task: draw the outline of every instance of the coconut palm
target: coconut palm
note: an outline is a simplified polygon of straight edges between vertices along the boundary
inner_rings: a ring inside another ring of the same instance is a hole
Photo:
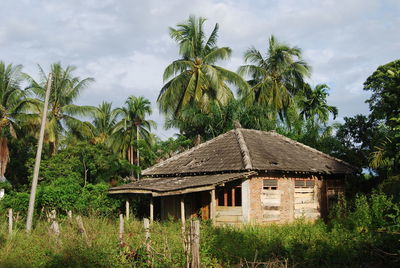
[[[80,120],[75,116],[84,116],[88,115],[93,111],[93,107],[89,106],[81,106],[74,104],[80,93],[95,79],[91,78],[80,79],[72,74],[77,69],[73,66],[68,66],[64,69],[59,62],[51,65],[51,71],[53,74],[53,79],[51,85],[51,91],[49,101],[49,106],[45,134],[45,140],[50,146],[50,152],[53,156],[57,151],[61,136],[67,131],[78,137],[89,135],[90,129],[86,123]],[[28,75],[26,75],[30,83],[28,88],[38,99],[35,111],[38,115],[36,124],[40,124],[40,115],[43,111],[43,100],[45,95],[47,80],[47,76],[41,66],[38,66],[40,80],[36,81]]]
[[[165,70],[163,77],[165,84],[162,88],[157,101],[161,111],[173,117],[177,116],[186,106],[198,106],[203,112],[209,110],[211,103],[216,103],[219,105],[224,105],[233,98],[232,92],[227,84],[232,84],[244,91],[248,86],[246,82],[237,74],[219,66],[215,65],[219,60],[226,60],[230,58],[232,50],[228,47],[217,47],[218,27],[217,23],[207,39],[203,27],[206,18],[190,16],[186,22],[178,24],[176,28],[170,28],[170,36],[179,44],[179,53],[181,58],[172,62]]]
[[[20,119],[22,115],[22,112],[26,103],[25,93],[20,88],[22,66],[20,65],[5,64],[4,62],[0,61],[0,179],[4,180],[4,176],[9,159],[8,138],[17,138],[17,130],[20,126]]]
[[[114,150],[122,154],[122,156],[126,157],[130,163],[139,166],[139,140],[143,140],[146,145],[151,145],[153,141],[153,136],[151,133],[151,128],[155,126],[155,122],[151,120],[147,120],[145,117],[151,115],[152,111],[150,101],[142,97],[129,96],[124,107],[118,108],[115,110],[117,114],[121,119],[116,123],[112,132],[109,143]]]
[[[306,120],[310,119],[314,125],[318,121],[324,124],[326,124],[329,119],[329,114],[332,114],[334,119],[335,119],[338,113],[337,107],[328,105],[327,103],[327,99],[329,87],[325,84],[320,84],[316,85],[314,89],[313,89],[307,84],[303,93],[303,96],[300,98],[299,105],[301,109],[300,115]]]
[[[104,143],[108,139],[112,132],[117,120],[117,110],[112,110],[112,103],[103,101],[99,106],[94,109],[93,114],[93,119],[92,123],[93,127],[93,139],[94,143]]]
[[[278,42],[272,34],[269,40],[269,46],[265,57],[259,51],[253,47],[246,51],[244,55],[245,62],[250,63],[239,68],[238,73],[242,75],[249,75],[251,78],[248,82],[252,88],[248,94],[245,92],[239,92],[242,97],[246,99],[252,104],[254,103],[268,106],[277,112],[284,112],[289,106],[294,96],[303,86],[304,82],[304,78],[309,76],[311,68],[307,63],[302,60],[301,49],[297,47],[291,47],[283,43]]]

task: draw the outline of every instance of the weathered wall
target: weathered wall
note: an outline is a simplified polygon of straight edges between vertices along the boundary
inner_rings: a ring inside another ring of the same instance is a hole
[[[241,223],[243,222],[242,207],[231,207],[217,206],[216,209],[216,218],[215,222],[218,224],[234,224]]]
[[[322,215],[326,215],[326,186],[323,180],[314,176],[296,176],[286,177],[279,175],[271,176],[270,174],[249,179],[249,196],[250,222],[256,222],[260,223],[267,222],[286,223],[302,217],[310,219],[314,219],[318,218]],[[277,190],[271,190],[263,189],[263,179],[274,179],[278,181]],[[295,180],[314,180],[314,186],[306,188],[295,188]]]

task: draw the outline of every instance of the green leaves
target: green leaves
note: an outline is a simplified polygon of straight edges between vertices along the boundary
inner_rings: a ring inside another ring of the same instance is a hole
[[[209,112],[212,104],[216,101],[217,105],[223,106],[233,99],[233,94],[228,85],[229,84],[237,86],[239,90],[246,91],[247,87],[247,83],[237,74],[215,65],[219,60],[226,60],[230,58],[232,52],[229,47],[224,47],[220,48],[216,46],[219,26],[216,24],[210,36],[206,38],[203,28],[204,18],[197,18],[191,15],[185,23],[178,24],[176,28],[170,28],[170,35],[178,44],[179,48],[179,52],[182,58],[173,62],[165,69],[163,77],[164,82],[171,78],[163,87],[157,100],[160,110],[167,115],[171,117],[178,117],[183,110],[190,106],[195,106],[203,112]]]

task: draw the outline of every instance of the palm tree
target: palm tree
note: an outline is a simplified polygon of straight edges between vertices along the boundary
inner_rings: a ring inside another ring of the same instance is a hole
[[[314,89],[313,89],[307,84],[304,91],[303,96],[301,96],[299,103],[301,110],[300,114],[303,118],[307,120],[311,120],[313,124],[316,124],[318,121],[325,125],[329,119],[329,114],[332,114],[334,119],[335,119],[338,113],[337,107],[328,105],[327,103],[327,99],[329,87],[325,84],[320,84],[316,85]]]
[[[25,92],[20,89],[20,84],[22,80],[21,72],[22,66],[20,65],[5,64],[4,62],[0,61],[0,179],[4,180],[4,176],[9,159],[8,138],[17,138],[17,130],[20,128],[25,115],[24,111],[25,111],[29,103],[25,96]]]
[[[161,111],[175,118],[186,106],[198,106],[203,112],[207,112],[213,102],[221,106],[226,104],[233,98],[233,94],[227,84],[232,84],[244,91],[249,85],[237,74],[233,72],[216,65],[217,61],[229,59],[231,54],[231,49],[228,47],[216,47],[219,27],[217,23],[210,35],[207,39],[203,27],[206,18],[197,18],[191,15],[186,22],[177,25],[177,28],[170,28],[170,36],[179,44],[179,53],[181,58],[172,62],[165,70],[163,77],[165,84],[161,90],[157,101]]]
[[[114,150],[120,152],[124,157],[126,156],[131,165],[136,164],[138,167],[140,163],[139,158],[139,140],[143,140],[146,145],[150,146],[153,141],[153,136],[150,129],[156,125],[154,121],[146,119],[146,116],[151,115],[152,111],[150,101],[142,97],[129,96],[124,107],[115,109],[117,115],[122,118],[115,125],[110,138],[110,144]],[[136,156],[134,155],[136,150]],[[136,163],[134,162],[136,157]]]
[[[90,129],[87,124],[76,118],[76,116],[84,116],[88,115],[93,111],[93,107],[89,106],[81,106],[74,104],[79,95],[94,79],[90,78],[81,79],[72,74],[77,69],[73,66],[68,66],[64,69],[59,62],[51,65],[51,71],[53,74],[53,79],[51,87],[51,92],[49,102],[49,109],[47,119],[45,135],[45,140],[50,146],[50,151],[53,156],[57,151],[61,136],[67,131],[78,137],[89,135]],[[36,106],[36,111],[39,115],[42,113],[43,101],[45,94],[45,86],[47,83],[47,75],[39,64],[39,71],[40,81],[38,82],[28,75],[26,75],[30,83],[28,87],[39,99]],[[40,116],[37,116],[38,124]]]
[[[253,47],[246,51],[244,55],[245,61],[251,63],[240,67],[238,71],[239,75],[249,75],[251,78],[248,82],[253,89],[248,92],[239,92],[242,97],[248,101],[251,105],[255,103],[268,106],[276,112],[284,112],[289,106],[293,97],[303,86],[304,82],[304,78],[309,76],[311,68],[307,63],[302,60],[301,49],[297,47],[291,47],[283,43],[278,42],[272,34],[269,40],[269,46],[265,58],[258,50]]]
[[[112,132],[117,120],[117,110],[112,110],[112,103],[103,101],[99,106],[94,109],[93,114],[93,119],[92,123],[93,127],[93,139],[94,143],[104,143],[108,139]]]

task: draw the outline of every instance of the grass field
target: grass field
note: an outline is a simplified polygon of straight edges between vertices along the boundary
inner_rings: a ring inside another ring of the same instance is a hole
[[[400,236],[395,234],[372,232],[367,230],[349,231],[339,225],[329,226],[322,222],[310,223],[299,221],[288,225],[248,225],[240,227],[214,227],[205,221],[201,226],[200,254],[202,267],[231,267],[247,261],[266,262],[272,263],[270,267],[280,267],[286,261],[289,267],[383,267],[399,265],[398,253]],[[181,233],[181,225],[176,221],[156,222],[151,226],[150,252],[146,251],[143,223],[135,219],[125,222],[124,244],[120,245],[118,237],[119,224],[117,219],[93,217],[83,219],[87,238],[80,232],[75,220],[69,221],[67,218],[60,220],[60,235],[58,236],[49,231],[50,222],[39,221],[30,235],[25,233],[23,219],[16,223],[12,236],[8,235],[6,221],[1,222],[0,233],[0,267],[151,267],[185,267],[185,257]]]

